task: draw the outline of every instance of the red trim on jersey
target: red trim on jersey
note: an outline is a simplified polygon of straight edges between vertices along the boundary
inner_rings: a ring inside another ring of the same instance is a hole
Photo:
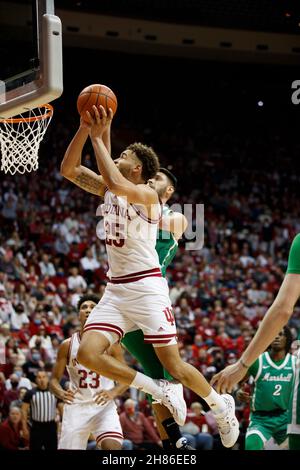
[[[84,332],[93,330],[96,331],[107,331],[116,333],[119,337],[121,340],[124,335],[124,332],[118,327],[114,325],[105,323],[90,323],[92,324],[88,324],[84,329]]]
[[[110,283],[115,284],[121,284],[133,282],[146,278],[153,277],[163,277],[161,273],[156,273],[158,274],[153,274],[145,275],[138,277],[128,278],[125,280],[115,280],[111,279],[110,282]]]
[[[162,277],[161,271],[162,270],[158,267],[150,269],[121,276],[113,277],[109,281],[114,284],[127,283],[137,281],[147,277]]]
[[[130,277],[138,276],[151,273],[160,273],[161,271],[160,267],[157,267],[153,268],[146,270],[133,273],[130,273],[125,275],[112,277],[111,279],[115,280],[124,279]]]
[[[151,224],[158,224],[158,223],[160,220],[161,216],[157,219],[153,219],[149,218],[138,209],[135,205],[131,203],[132,204],[130,204],[138,216],[139,216],[145,221]]]
[[[144,340],[144,343],[149,344],[147,343],[152,344],[167,344],[173,339],[171,338],[165,340],[155,339]]]
[[[122,335],[124,334],[123,330],[119,327],[115,325],[107,323],[99,322],[94,322],[86,325],[84,329],[91,326],[105,326],[112,327],[117,330]]]
[[[170,342],[173,338],[177,336],[177,333],[173,334],[163,335],[144,335],[144,343],[149,343],[166,344]]]
[[[169,338],[177,335],[177,333],[173,333],[175,334],[158,335],[144,335],[144,338],[148,338],[146,339],[153,338]]]

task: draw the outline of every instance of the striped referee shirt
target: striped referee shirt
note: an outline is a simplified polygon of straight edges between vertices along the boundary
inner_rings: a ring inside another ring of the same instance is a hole
[[[35,389],[27,391],[24,397],[23,402],[30,404],[31,416],[32,421],[41,422],[47,422],[54,421],[56,417],[56,413],[57,399],[49,390],[42,390],[36,387]]]

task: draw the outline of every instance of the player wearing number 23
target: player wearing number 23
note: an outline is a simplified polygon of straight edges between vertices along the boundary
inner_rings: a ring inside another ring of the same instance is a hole
[[[80,345],[82,330],[91,311],[99,301],[98,296],[91,294],[87,294],[79,300],[78,308],[81,330],[75,333],[61,344],[56,362],[53,369],[50,385],[53,393],[64,402],[63,418],[61,434],[59,444],[59,449],[85,450],[91,433],[94,437],[98,446],[104,450],[118,450],[122,448],[123,436],[117,409],[113,399],[127,389],[126,385],[115,384],[112,380],[99,375],[95,372],[88,369],[78,362],[76,357]],[[119,360],[123,361],[123,355],[120,345],[116,344],[109,349],[107,353]],[[61,387],[60,382],[66,367],[70,381],[69,389],[65,390]]]

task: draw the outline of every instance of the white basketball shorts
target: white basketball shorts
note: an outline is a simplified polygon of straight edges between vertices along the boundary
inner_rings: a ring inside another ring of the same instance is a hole
[[[114,402],[109,402],[106,406],[101,406],[91,403],[64,404],[63,416],[61,434],[58,447],[59,449],[82,450],[86,450],[89,437],[92,434],[95,438],[99,447],[101,448],[101,442],[105,439],[113,439],[123,443],[123,434],[116,406]]]
[[[176,344],[176,326],[169,297],[169,291],[166,279],[162,277],[147,277],[134,282],[113,284],[108,282],[104,295],[95,308],[91,312],[85,325],[84,331],[98,331],[105,335],[112,344],[121,340],[126,333],[139,329],[143,330],[145,343],[152,343],[155,347]]]

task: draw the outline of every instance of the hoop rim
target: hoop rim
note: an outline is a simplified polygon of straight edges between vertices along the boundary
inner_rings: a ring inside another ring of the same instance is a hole
[[[14,118],[0,119],[0,123],[11,123],[11,124],[23,122],[29,122],[27,123],[43,120],[48,118],[52,116],[53,114],[54,109],[52,105],[50,104],[42,104],[44,105],[40,105],[33,109],[43,108],[43,107],[47,109],[48,111],[41,115],[37,116],[22,117],[18,118]],[[32,109],[28,109],[29,112]]]

